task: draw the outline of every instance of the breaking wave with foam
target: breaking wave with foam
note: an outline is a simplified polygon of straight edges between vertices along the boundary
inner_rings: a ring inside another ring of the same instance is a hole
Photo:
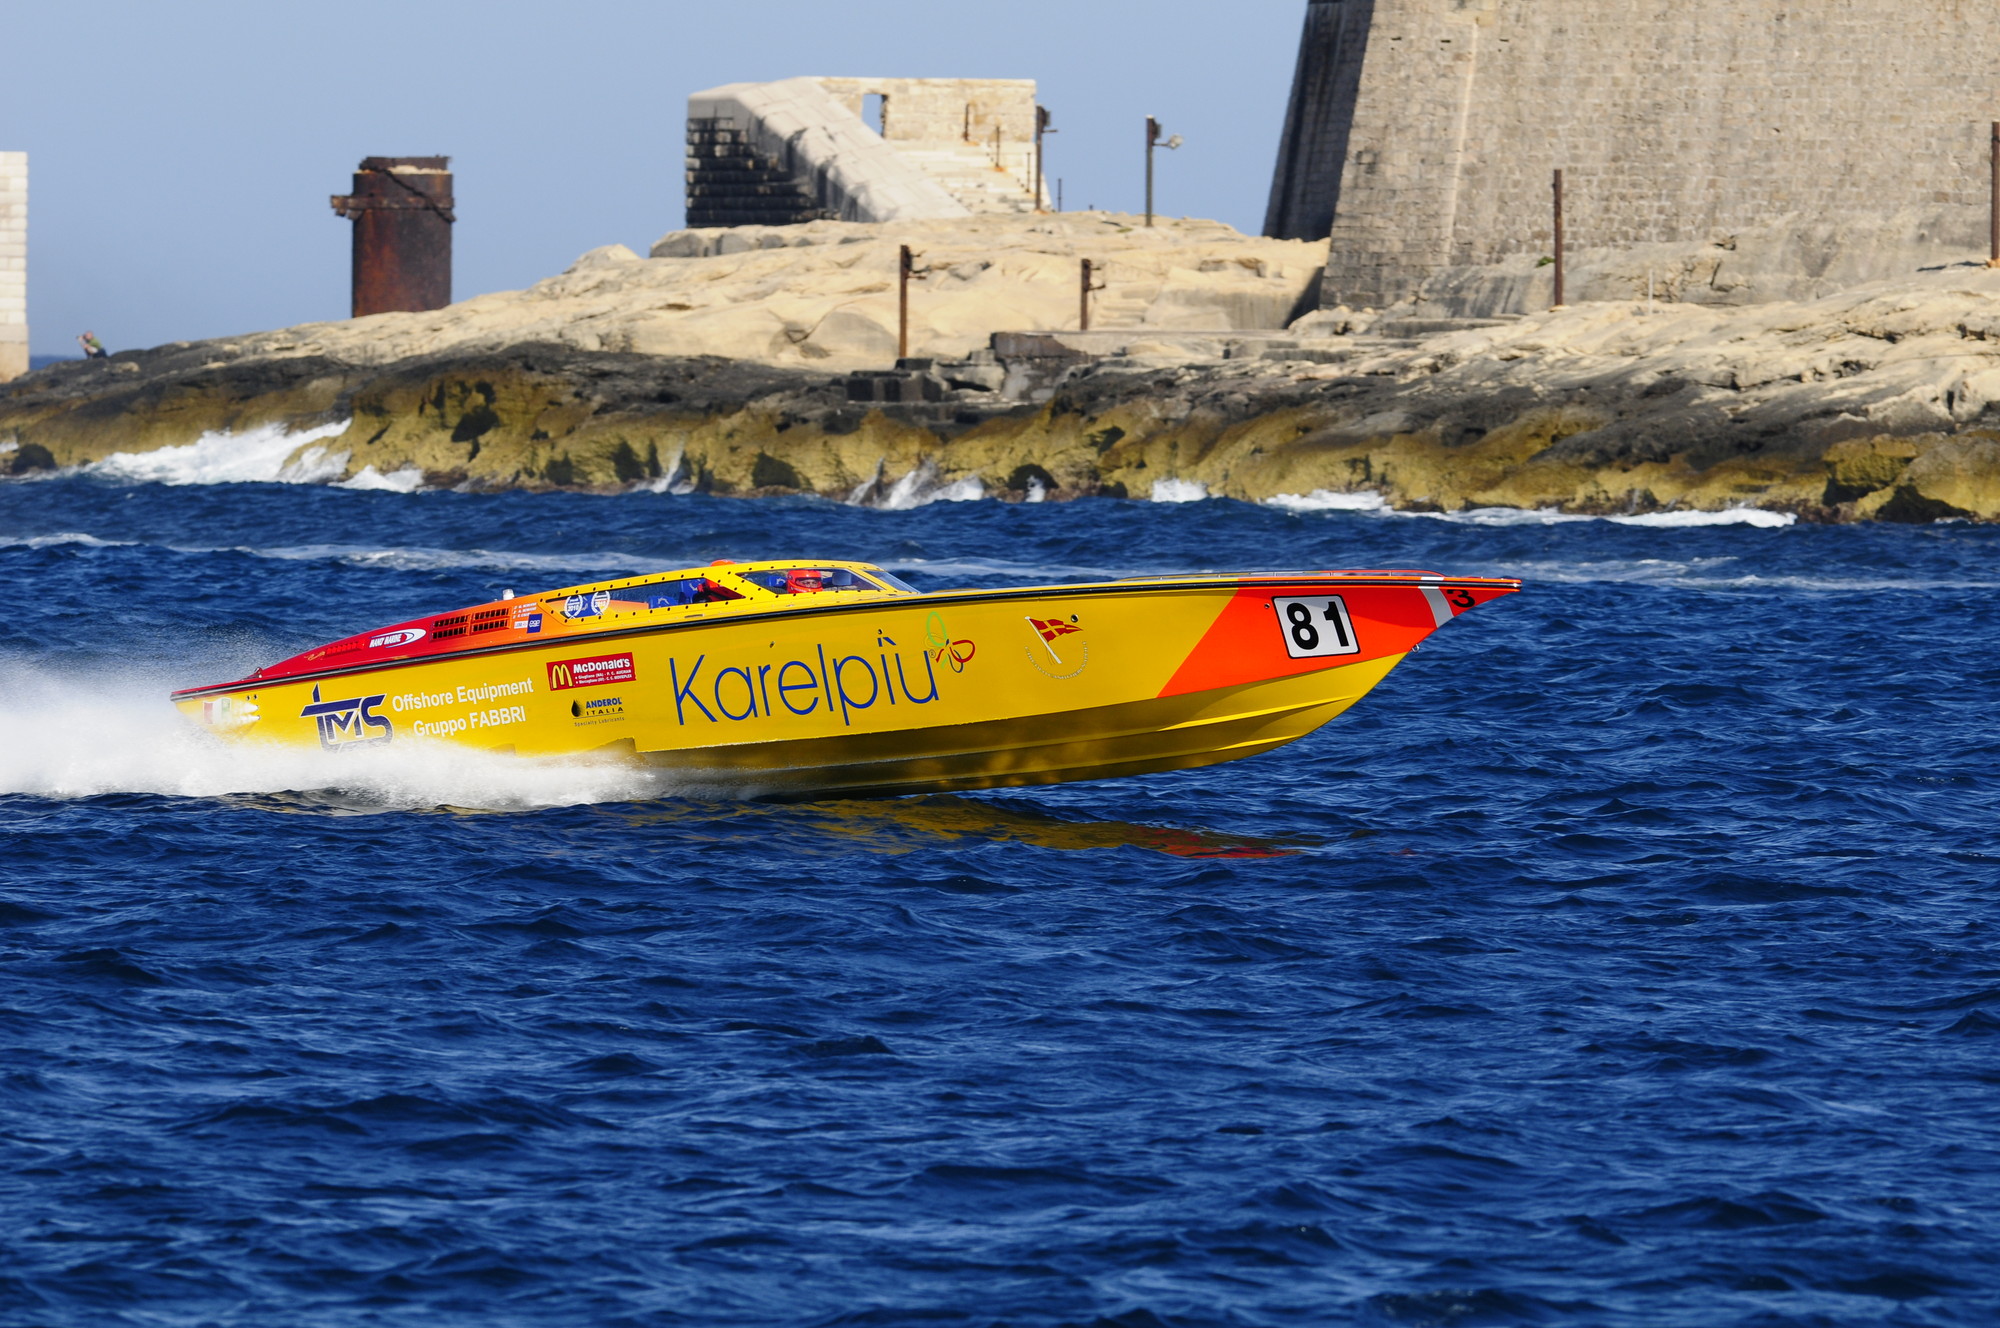
[[[346,432],[350,421],[343,420],[295,432],[282,424],[269,424],[238,433],[223,431],[205,432],[195,443],[139,453],[114,453],[97,462],[80,468],[81,473],[107,479],[178,486],[252,483],[326,484],[344,474],[349,454],[330,452],[318,443]]]
[[[1769,529],[1786,528],[1797,523],[1795,514],[1751,508],[1735,508],[1716,510],[1671,510],[1637,514],[1570,514],[1550,508],[1537,509],[1492,507],[1447,511],[1392,508],[1379,493],[1366,490],[1349,492],[1318,489],[1306,494],[1280,493],[1265,501],[1262,505],[1295,514],[1335,512],[1353,512],[1425,519],[1482,526],[1541,525],[1595,521],[1646,528],[1682,529],[1737,525]]]

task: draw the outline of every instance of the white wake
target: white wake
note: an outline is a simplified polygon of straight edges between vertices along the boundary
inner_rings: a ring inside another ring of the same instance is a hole
[[[353,812],[448,808],[504,811],[655,798],[672,793],[663,774],[641,768],[584,761],[536,761],[401,738],[391,745],[341,752],[222,742],[184,719],[167,701],[167,691],[196,679],[154,677],[142,672],[64,671],[48,664],[0,660],[0,794],[67,800],[126,793],[206,798],[236,795],[304,794],[303,803]]]

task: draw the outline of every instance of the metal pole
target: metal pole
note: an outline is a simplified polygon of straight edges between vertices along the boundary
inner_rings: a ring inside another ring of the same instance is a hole
[[[1154,165],[1155,145],[1158,141],[1160,126],[1156,118],[1148,115],[1146,125],[1145,225],[1149,228],[1154,227]]]
[[[898,361],[909,358],[909,284],[913,269],[913,253],[906,244],[900,247],[899,266],[899,318]]]
[[[1553,177],[1554,256],[1554,288],[1553,307],[1562,307],[1565,303],[1565,234],[1563,170],[1555,169]]]
[[[1002,150],[1002,127],[996,123],[994,130],[994,140],[993,144],[994,162],[996,169],[1004,169],[1004,164]]]
[[[1080,323],[1080,330],[1087,332],[1089,328],[1090,306],[1090,296],[1093,289],[1093,261],[1085,257],[1081,262]]]
[[[2000,268],[2000,122],[1993,122],[1991,129],[1991,198],[1989,267]]]
[[[1047,108],[1038,104],[1036,108],[1036,122],[1034,146],[1035,207],[1038,213],[1046,211],[1046,198],[1044,164],[1044,137],[1050,130],[1050,114]]]

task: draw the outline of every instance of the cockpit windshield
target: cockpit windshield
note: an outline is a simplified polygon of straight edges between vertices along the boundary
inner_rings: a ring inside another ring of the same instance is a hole
[[[739,573],[743,579],[778,594],[808,594],[832,591],[881,591],[883,587],[858,574],[843,568],[796,567]]]

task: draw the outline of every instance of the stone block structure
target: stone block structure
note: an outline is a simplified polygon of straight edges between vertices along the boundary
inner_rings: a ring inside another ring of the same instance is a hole
[[[1523,275],[1552,252],[1550,174],[1564,169],[1569,243],[1580,251],[1706,245],[1720,253],[1684,297],[1733,301],[1797,297],[1930,264],[1985,257],[1989,122],[2000,118],[2000,25],[1980,0],[1421,0],[1312,0],[1267,218],[1268,235],[1330,240],[1325,303],[1374,307],[1457,292],[1456,313],[1506,312],[1530,293]],[[1486,279],[1477,269],[1511,265],[1516,279]]]
[[[1031,212],[1036,208],[1034,168],[1035,83],[1023,80],[797,78],[764,84],[731,84],[697,93],[688,100],[687,210],[689,226],[784,225],[824,219],[869,222],[959,217],[988,212]],[[881,134],[863,119],[869,97],[881,97]]]
[[[26,152],[0,152],[0,382],[26,372],[30,361],[27,316],[27,268],[28,164]]]
[[[1037,207],[1034,153],[1038,86],[1031,80],[817,78],[817,82],[859,118],[864,115],[869,96],[880,97],[881,137],[907,160],[915,163],[972,213],[1028,213]]]

